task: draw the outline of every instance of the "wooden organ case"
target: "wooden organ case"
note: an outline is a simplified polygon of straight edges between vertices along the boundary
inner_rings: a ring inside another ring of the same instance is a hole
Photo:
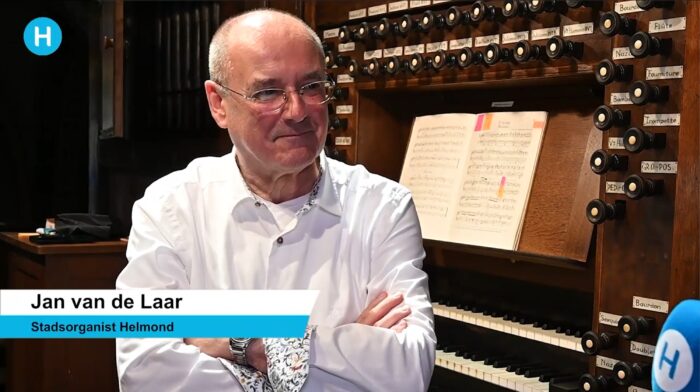
[[[425,242],[439,347],[431,390],[519,390],[650,391],[650,366],[656,339],[669,310],[683,298],[699,298],[698,228],[700,215],[698,168],[700,157],[698,84],[700,73],[700,1],[495,0],[491,1],[366,1],[311,1],[304,4],[303,16],[323,38],[328,71],[337,82],[327,145],[328,154],[346,162],[363,164],[370,170],[398,181],[414,117],[440,113],[542,110],[550,113],[519,243],[514,252],[435,241]]]

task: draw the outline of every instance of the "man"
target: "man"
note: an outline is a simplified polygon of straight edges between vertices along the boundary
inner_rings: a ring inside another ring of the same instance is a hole
[[[322,151],[328,125],[328,103],[332,86],[325,79],[322,45],[314,32],[299,19],[278,11],[257,10],[226,21],[214,36],[210,48],[210,79],[204,86],[215,123],[228,130],[235,148],[225,157],[196,159],[187,168],[157,180],[133,206],[133,224],[127,252],[129,263],[118,279],[117,288],[189,289],[313,289],[321,291],[310,318],[310,327],[293,360],[298,366],[286,367],[278,355],[289,342],[282,339],[261,340],[197,339],[119,339],[116,347],[121,390],[245,391],[261,390],[267,371],[275,390],[336,391],[426,391],[434,364],[435,335],[425,273],[421,270],[424,253],[417,216],[409,191],[400,185],[367,172],[362,166],[351,167],[325,157]]]

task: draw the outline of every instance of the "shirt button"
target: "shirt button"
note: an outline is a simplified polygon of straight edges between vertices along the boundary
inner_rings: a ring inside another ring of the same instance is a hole
[[[256,207],[260,207],[261,205],[262,204],[258,201],[255,201],[255,205]]]
[[[282,238],[281,236],[277,238],[276,241],[278,244],[282,244],[283,242],[283,236]]]

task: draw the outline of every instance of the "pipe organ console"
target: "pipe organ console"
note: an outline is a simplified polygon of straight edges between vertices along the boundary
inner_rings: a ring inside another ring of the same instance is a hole
[[[517,248],[509,251],[425,239],[439,350],[431,390],[604,391],[650,391],[650,366],[658,333],[670,309],[682,299],[700,297],[700,210],[699,63],[700,29],[700,1],[550,0],[402,1],[356,0],[342,2],[308,1],[303,14],[323,39],[328,71],[336,83],[327,148],[330,154],[351,164],[362,164],[375,172],[398,181],[415,116],[453,112],[548,111],[548,121]]]

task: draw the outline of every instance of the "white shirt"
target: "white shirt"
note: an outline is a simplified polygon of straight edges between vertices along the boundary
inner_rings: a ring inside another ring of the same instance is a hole
[[[434,363],[436,340],[426,274],[421,269],[425,254],[417,215],[409,191],[399,184],[368,172],[361,166],[349,166],[320,155],[323,172],[316,204],[308,213],[294,217],[284,229],[279,228],[271,213],[264,206],[256,207],[235,162],[233,153],[219,158],[197,158],[183,170],[172,173],[152,184],[134,206],[127,255],[129,263],[117,280],[117,288],[182,289],[313,289],[321,291],[308,323],[318,326],[311,340],[310,372],[303,391],[425,391],[428,387]],[[117,339],[117,364],[122,391],[237,391],[241,387],[219,360],[200,353],[196,347],[184,344],[181,339]],[[382,291],[403,293],[412,314],[407,317],[408,327],[402,333],[354,323],[362,310]]]

